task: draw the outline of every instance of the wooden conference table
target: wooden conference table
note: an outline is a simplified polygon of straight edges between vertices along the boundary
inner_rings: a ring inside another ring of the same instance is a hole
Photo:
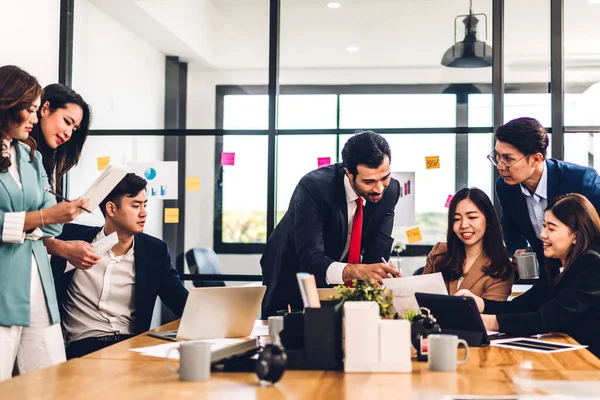
[[[255,373],[246,372],[213,373],[210,382],[179,382],[178,376],[166,369],[163,359],[141,355],[128,349],[166,343],[143,334],[87,356],[11,379],[0,384],[0,398],[5,399],[199,399],[301,399],[333,398],[372,399],[376,398],[437,399],[450,394],[502,395],[507,394],[544,394],[523,384],[531,379],[578,381],[600,379],[600,360],[585,349],[547,355],[495,347],[471,348],[470,359],[455,372],[429,372],[427,363],[413,362],[413,374],[349,374],[327,371],[287,371],[280,382],[271,387],[258,385]],[[561,335],[554,335],[549,339],[574,344],[574,339]],[[177,329],[179,320],[159,327],[155,330]]]

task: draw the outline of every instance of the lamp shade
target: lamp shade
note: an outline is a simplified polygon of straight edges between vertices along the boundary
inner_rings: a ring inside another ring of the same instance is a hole
[[[492,48],[484,42],[477,39],[477,24],[479,21],[473,14],[469,14],[463,21],[465,25],[465,37],[463,41],[457,42],[446,51],[441,60],[441,64],[448,67],[465,68],[474,68],[487,67],[492,65]]]

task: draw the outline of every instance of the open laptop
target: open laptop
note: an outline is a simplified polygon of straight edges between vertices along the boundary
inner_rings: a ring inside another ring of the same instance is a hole
[[[420,307],[428,308],[433,316],[437,321],[443,334],[454,334],[467,341],[470,346],[480,347],[489,345],[491,339],[499,338],[500,334],[496,333],[492,334],[488,334],[484,325],[480,314],[474,299],[469,297],[445,295],[422,293],[415,293],[415,297]]]
[[[231,287],[219,287],[191,288],[186,302],[178,331],[150,332],[150,336],[168,340],[193,340],[223,338],[232,338],[247,337],[251,334],[266,288],[265,286],[233,286]]]

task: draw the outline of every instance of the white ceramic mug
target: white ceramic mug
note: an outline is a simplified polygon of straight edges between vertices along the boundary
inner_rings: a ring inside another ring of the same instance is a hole
[[[452,371],[456,371],[458,365],[467,361],[469,354],[469,349],[466,341],[457,337],[456,335],[434,334],[427,336],[428,346],[428,361],[429,369],[433,371],[443,371],[447,372]],[[457,350],[460,345],[463,345],[465,349],[465,355],[463,359],[457,361]]]
[[[519,277],[521,279],[534,279],[539,278],[539,272],[538,267],[537,256],[535,252],[529,252],[516,255],[516,260]]]
[[[179,347],[174,347],[169,349],[166,355],[165,362],[168,369],[172,372],[179,373],[181,381],[191,381],[202,382],[210,379],[211,371],[211,344],[206,342],[181,342]],[[169,364],[169,354],[175,350],[179,352],[180,356],[180,361],[179,368],[175,369]]]

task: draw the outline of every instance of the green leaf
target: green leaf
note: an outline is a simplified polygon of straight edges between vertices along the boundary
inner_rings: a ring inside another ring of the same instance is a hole
[[[373,301],[377,303],[379,307],[381,317],[385,319],[391,319],[395,317],[393,306],[393,296],[390,295],[384,296],[385,289],[383,287],[377,286],[375,282],[370,282],[366,279],[361,281],[355,280],[352,281],[352,287],[347,287],[344,285],[335,286],[334,288],[339,294],[342,301]]]

